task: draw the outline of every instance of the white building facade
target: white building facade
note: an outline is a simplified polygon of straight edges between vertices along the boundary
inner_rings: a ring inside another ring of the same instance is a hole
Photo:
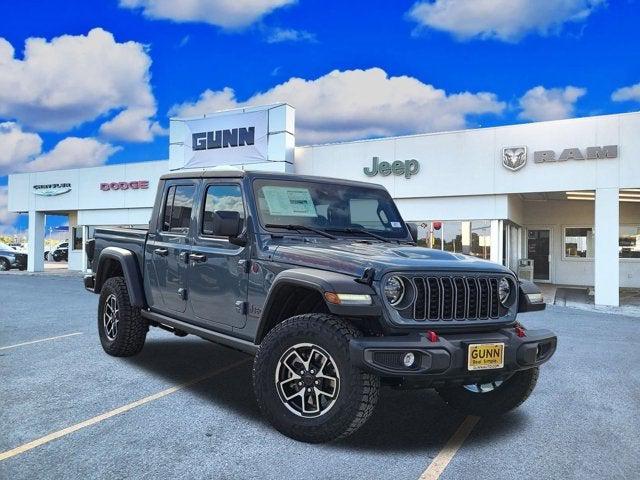
[[[534,281],[575,286],[595,286],[595,303],[603,305],[619,305],[619,287],[640,288],[640,112],[499,127],[300,147],[294,147],[294,111],[290,106],[279,105],[266,110],[266,127],[262,127],[269,139],[260,152],[251,147],[251,161],[239,160],[245,169],[265,169],[374,182],[384,185],[395,199],[405,220],[419,224],[419,244],[482,257],[506,265],[520,273],[532,270]],[[37,250],[42,243],[45,213],[69,214],[70,238],[69,269],[87,268],[82,241],[91,235],[92,227],[103,225],[139,225],[148,223],[159,175],[180,168],[200,168],[230,163],[227,150],[225,161],[211,160],[207,165],[196,159],[194,130],[172,124],[170,160],[70,170],[11,175],[9,182],[9,210],[29,213],[29,270],[42,270],[42,254]],[[242,124],[249,112],[225,112],[223,129]],[[40,195],[48,187],[66,192],[55,195]],[[200,126],[211,131],[210,141],[215,142],[212,127]],[[527,258],[532,265],[522,268]]]

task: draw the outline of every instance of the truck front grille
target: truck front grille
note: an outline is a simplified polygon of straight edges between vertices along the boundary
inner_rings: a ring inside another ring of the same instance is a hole
[[[500,318],[501,313],[506,313],[506,309],[500,306],[498,288],[498,278],[487,276],[444,276],[415,276],[407,279],[413,284],[415,297],[411,304],[399,312],[402,317],[420,321],[484,320]]]

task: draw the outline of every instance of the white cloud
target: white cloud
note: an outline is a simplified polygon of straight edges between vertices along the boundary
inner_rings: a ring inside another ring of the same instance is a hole
[[[93,138],[67,137],[60,141],[49,152],[42,153],[42,138],[37,134],[23,131],[21,126],[13,122],[1,122],[0,127],[0,175],[4,175],[18,172],[28,172],[69,168],[95,166],[104,164],[110,156],[121,149]]]
[[[4,186],[0,186],[0,233],[7,230],[5,226],[14,222],[18,215],[14,213],[8,212],[7,208],[8,200],[8,188]]]
[[[20,126],[13,122],[0,122],[0,175],[2,175],[22,169],[26,163],[41,152],[42,140],[38,134],[24,132]]]
[[[633,85],[625,87],[620,88],[614,91],[611,96],[612,100],[618,102],[629,101],[633,101],[640,102],[640,82]]]
[[[155,107],[151,108],[142,107],[140,108],[130,108],[121,112],[111,120],[104,123],[100,128],[100,134],[106,138],[134,142],[151,142],[156,135],[166,135],[167,131],[160,126],[159,123],[150,119],[156,112]]]
[[[315,80],[293,78],[265,92],[256,94],[244,102],[235,97],[234,89],[228,88],[218,91],[205,90],[196,102],[175,105],[169,113],[180,116],[194,116],[219,110],[244,106],[286,102],[296,107],[296,137],[299,144],[397,135],[466,128],[469,115],[486,114],[500,114],[506,106],[492,93],[485,92],[473,93],[467,92],[449,93],[409,76],[390,77],[380,67],[366,70],[333,71]]]
[[[414,4],[408,14],[409,18],[415,21],[421,26],[448,32],[462,40],[474,38],[488,39],[492,38],[504,41],[514,42],[531,33],[546,35],[560,31],[564,23],[585,21],[598,6],[606,4],[606,0],[434,0],[421,0]]]
[[[125,117],[137,116],[147,127],[147,131],[136,136],[130,135],[124,139],[136,141],[148,141],[152,135],[153,117],[156,111],[156,102],[151,90],[149,69],[151,60],[142,44],[132,41],[121,43],[116,42],[112,34],[97,27],[85,35],[64,35],[48,41],[41,38],[30,38],[26,41],[23,59],[16,58],[14,48],[4,39],[0,38],[0,117],[15,120],[26,127],[51,131],[64,131],[113,112],[124,112]],[[104,127],[115,138],[123,130],[113,127]]]
[[[296,42],[305,42],[316,43],[317,41],[315,34],[302,30],[289,29],[275,28],[267,35],[266,39],[267,43]]]
[[[105,164],[109,157],[121,149],[121,147],[115,147],[107,143],[103,143],[93,138],[89,138],[67,137],[59,142],[52,150],[35,158],[24,166],[24,171],[56,170],[83,167],[99,166]]]
[[[295,0],[162,0],[120,0],[120,7],[134,9],[141,8],[146,17],[154,19],[168,19],[177,22],[202,22],[230,29],[234,29],[246,27],[254,23],[278,8],[295,3]]]
[[[521,110],[519,118],[527,120],[538,121],[552,120],[569,118],[574,115],[575,104],[579,98],[586,94],[586,89],[572,86],[568,86],[564,88],[552,88],[548,89],[542,86],[538,86],[529,90],[520,98],[519,103]]]

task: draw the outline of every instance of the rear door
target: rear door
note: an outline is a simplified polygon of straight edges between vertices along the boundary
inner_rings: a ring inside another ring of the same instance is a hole
[[[152,278],[149,279],[153,307],[161,311],[182,313],[186,311],[188,280],[188,260],[190,249],[190,234],[194,201],[197,191],[197,180],[181,180],[166,181],[163,193],[162,202],[156,221],[156,228],[149,232],[148,238],[145,249],[145,260]]]
[[[212,229],[213,218],[217,211],[238,211],[243,222],[243,230],[246,217],[244,201],[240,183],[227,180],[214,180],[203,183],[203,194],[198,207],[197,229],[193,235],[193,243],[190,255],[189,280],[189,299],[195,322],[221,328],[242,328],[246,321],[246,312],[249,248],[232,244],[228,238],[214,236]]]

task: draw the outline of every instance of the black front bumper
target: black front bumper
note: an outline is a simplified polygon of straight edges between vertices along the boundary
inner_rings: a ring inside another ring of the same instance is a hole
[[[526,330],[526,336],[519,337],[511,326],[494,332],[449,334],[441,335],[436,342],[429,341],[425,334],[413,334],[398,336],[356,338],[350,341],[350,353],[352,361],[359,367],[383,377],[413,377],[435,381],[465,381],[493,376],[507,375],[515,371],[528,369],[539,365],[549,360],[556,350],[557,338],[551,330]],[[467,354],[469,344],[504,343],[504,367],[499,369],[469,371],[467,367]],[[412,367],[405,367],[402,363],[402,359],[407,352],[413,353],[416,359]]]

